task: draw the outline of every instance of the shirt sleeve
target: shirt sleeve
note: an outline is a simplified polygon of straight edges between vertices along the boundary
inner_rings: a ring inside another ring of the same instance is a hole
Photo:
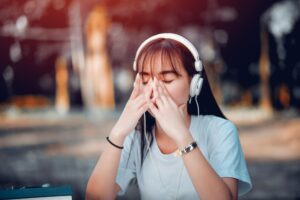
[[[209,143],[209,161],[216,172],[220,177],[230,177],[238,179],[238,196],[242,196],[251,190],[252,186],[247,167],[240,142],[237,129],[235,125],[231,121],[225,120],[219,123],[214,127],[218,128],[210,132]]]
[[[116,178],[116,182],[120,187],[121,188],[117,195],[124,195],[131,180],[136,177],[136,172],[135,149],[133,143],[134,145],[134,136],[135,134],[133,130],[125,139],[121,155],[118,169]]]

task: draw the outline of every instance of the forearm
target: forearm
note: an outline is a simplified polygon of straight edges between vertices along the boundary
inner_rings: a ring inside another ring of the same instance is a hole
[[[229,189],[223,180],[218,175],[210,165],[198,147],[192,151],[185,155],[182,155],[182,158],[189,175],[194,186],[200,198],[204,200],[217,199],[231,199],[231,193]],[[185,146],[193,141],[192,135],[188,132],[185,137],[181,140],[177,144],[180,150],[185,147]]]
[[[114,199],[116,194],[115,187],[115,180],[117,173],[118,168],[121,154],[121,149],[119,149],[106,142],[104,148],[105,149],[102,154],[96,165],[94,170],[87,184],[86,197],[88,200],[101,199]],[[109,137],[115,144],[123,145],[124,138],[119,137],[111,133]]]

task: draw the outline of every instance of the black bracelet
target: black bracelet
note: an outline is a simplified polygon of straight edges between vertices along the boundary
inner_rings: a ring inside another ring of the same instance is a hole
[[[109,143],[115,147],[121,149],[125,148],[121,146],[119,146],[115,144],[110,140],[108,136],[106,138]]]

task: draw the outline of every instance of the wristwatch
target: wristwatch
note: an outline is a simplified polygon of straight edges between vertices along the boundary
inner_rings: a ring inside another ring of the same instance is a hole
[[[179,152],[180,157],[181,156],[190,152],[197,147],[197,143],[194,141],[188,145],[181,150]]]

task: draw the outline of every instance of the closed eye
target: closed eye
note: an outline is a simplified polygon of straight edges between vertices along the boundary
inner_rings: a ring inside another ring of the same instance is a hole
[[[164,83],[168,83],[167,84],[172,82],[174,80],[170,80],[166,81],[168,80],[163,80]]]

